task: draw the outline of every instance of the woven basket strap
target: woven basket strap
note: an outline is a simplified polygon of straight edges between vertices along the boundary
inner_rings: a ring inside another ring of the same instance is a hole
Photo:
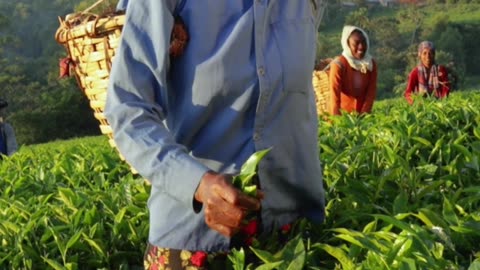
[[[342,68],[343,70],[345,63],[346,65],[346,58],[345,60],[344,56],[341,55],[336,57],[332,60],[331,64],[333,62],[339,66],[341,70]]]
[[[333,60],[325,66],[322,70],[322,71],[326,71],[329,70],[331,63],[332,61],[333,63]]]
[[[342,57],[340,56],[341,57],[336,57],[325,66],[322,70],[322,71],[326,71],[330,69],[331,64],[333,63],[337,64],[340,68],[341,69],[343,69],[343,61],[340,59],[338,59]]]

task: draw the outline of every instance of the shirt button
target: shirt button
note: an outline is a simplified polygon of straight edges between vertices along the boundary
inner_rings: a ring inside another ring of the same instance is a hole
[[[264,76],[265,75],[265,71],[263,67],[259,67],[261,68],[258,68],[258,73],[260,76]]]
[[[253,140],[256,141],[257,141],[261,138],[260,137],[259,133],[255,132],[253,136]]]

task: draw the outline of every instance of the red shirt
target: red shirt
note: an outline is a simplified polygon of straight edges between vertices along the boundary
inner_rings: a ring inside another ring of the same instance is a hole
[[[434,95],[438,98],[443,98],[448,96],[450,90],[450,86],[448,80],[448,74],[446,69],[444,66],[438,65],[438,78],[440,86],[438,91],[434,91]],[[413,104],[412,93],[418,93],[419,85],[418,71],[418,67],[416,67],[410,72],[407,86],[404,95],[409,104]]]

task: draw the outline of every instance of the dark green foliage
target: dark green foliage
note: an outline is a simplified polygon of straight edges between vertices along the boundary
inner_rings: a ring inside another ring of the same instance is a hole
[[[59,69],[58,64],[59,59],[66,56],[65,50],[53,39],[55,32],[59,25],[58,17],[71,12],[78,1],[56,1],[25,0],[21,1],[3,1],[0,5],[0,28],[4,34],[0,43],[0,96],[8,101],[7,119],[13,126],[16,132],[17,140],[20,144],[27,144],[45,142],[50,140],[80,136],[99,134],[99,128],[86,99],[80,91],[73,78],[68,80],[58,80]]]
[[[145,213],[147,196],[150,188],[142,178],[134,177],[125,163],[121,162],[114,149],[109,146],[105,136],[71,141],[63,141],[23,148],[15,157],[4,159],[0,165],[0,188],[2,192],[0,199],[0,245],[0,269],[70,269],[142,269],[142,251],[145,247],[148,230],[148,218]]]
[[[445,101],[418,98],[412,107],[405,100],[397,99],[376,103],[372,114],[361,117],[354,115],[345,115],[331,118],[330,122],[320,122],[320,151],[324,169],[324,178],[328,196],[327,219],[326,228],[349,228],[345,229],[334,229],[336,235],[345,241],[323,240],[338,246],[342,243],[349,242],[350,258],[368,269],[402,269],[401,262],[416,252],[429,263],[424,264],[416,259],[413,263],[421,269],[466,269],[471,264],[472,258],[478,250],[480,220],[478,214],[480,199],[470,195],[479,192],[480,166],[480,113],[476,104],[480,101],[480,92],[455,93]],[[414,249],[400,256],[394,245],[390,247],[386,232],[413,237],[405,249]],[[397,261],[390,268],[386,265],[370,265],[385,260],[394,263],[393,258]],[[331,250],[330,254],[340,260],[340,254]],[[393,257],[383,257],[391,252]],[[383,231],[384,236],[374,235]],[[371,232],[373,224],[376,228]]]
[[[362,7],[357,10],[352,11],[345,19],[345,24],[358,26],[364,29],[368,32],[368,31],[371,27],[371,23],[368,12],[368,8]]]
[[[480,184],[480,94],[479,90],[456,92],[445,100],[417,99],[412,107],[399,98],[376,103],[372,114],[362,116],[347,114],[332,117],[330,121],[320,120],[319,137],[319,151],[326,194],[326,218],[324,224],[314,224],[302,219],[294,223],[289,231],[279,231],[276,237],[261,234],[254,243],[254,248],[233,252],[229,256],[235,269],[303,269],[450,269],[454,270],[475,269],[480,261]],[[150,186],[140,177],[131,173],[128,166],[108,144],[104,135],[23,147],[18,153],[3,160],[0,165],[0,269],[142,269],[142,257],[148,233],[148,212],[146,206]],[[258,257],[255,267],[244,260],[250,256]],[[279,235],[291,241],[284,244],[278,243]]]

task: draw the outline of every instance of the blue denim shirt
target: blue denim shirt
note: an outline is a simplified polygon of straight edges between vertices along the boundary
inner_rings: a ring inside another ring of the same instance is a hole
[[[152,188],[148,203],[150,218],[149,241],[155,245],[168,248],[213,251],[228,250],[230,240],[208,227],[204,221],[204,212],[195,213],[193,206],[194,193],[203,175],[208,170],[235,175],[248,157],[257,150],[274,147],[259,165],[259,177],[265,197],[262,203],[262,219],[265,230],[277,228],[302,216],[321,222],[324,216],[324,195],[317,139],[318,124],[312,87],[312,74],[316,50],[316,19],[318,12],[312,8],[312,0],[240,0],[236,1],[202,0],[138,0],[128,2],[122,0],[118,7],[126,7],[126,20],[111,72],[105,113],[114,133],[114,139],[122,155],[140,174],[151,182]],[[171,61],[168,51],[174,14],[180,15],[188,28],[190,39],[183,56]]]

